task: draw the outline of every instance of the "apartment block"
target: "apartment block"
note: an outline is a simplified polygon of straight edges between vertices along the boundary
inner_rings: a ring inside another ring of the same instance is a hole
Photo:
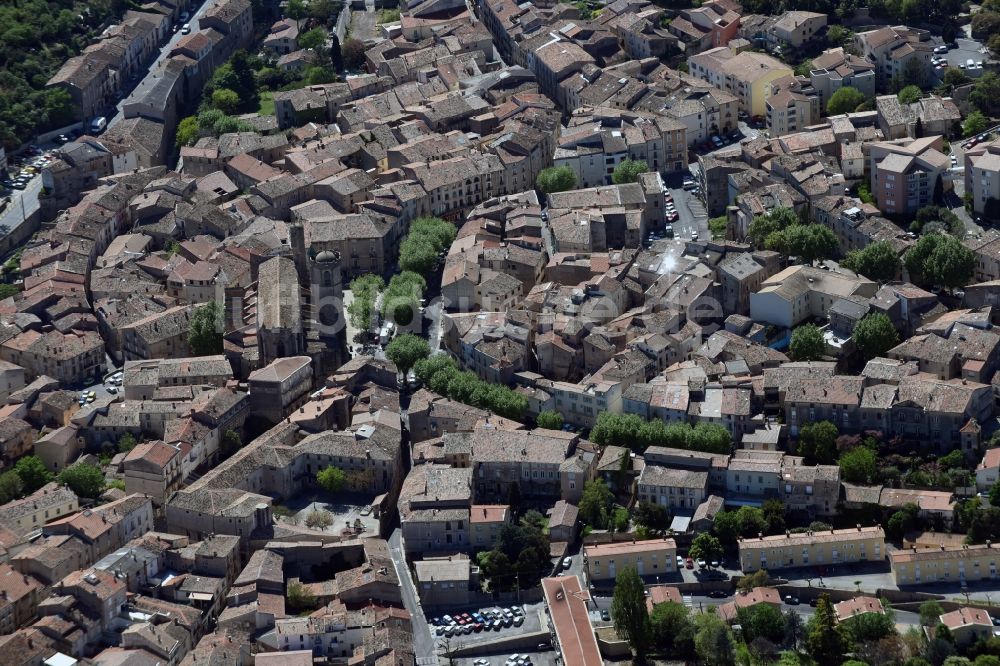
[[[640,577],[649,577],[677,572],[676,560],[677,550],[676,542],[670,538],[639,541],[614,542],[605,544],[588,545],[584,547],[583,554],[587,575],[590,581],[614,581],[618,572],[630,567],[635,568]]]
[[[763,537],[740,539],[738,544],[740,566],[743,573],[750,573],[759,569],[774,571],[786,568],[884,561],[886,553],[884,530],[879,526],[812,531],[796,534],[789,533]]]

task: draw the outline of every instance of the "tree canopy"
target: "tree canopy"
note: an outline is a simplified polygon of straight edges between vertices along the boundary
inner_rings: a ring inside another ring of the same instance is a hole
[[[580,518],[585,524],[597,529],[604,529],[608,527],[614,496],[603,480],[599,478],[586,482],[578,505]]]
[[[902,266],[902,262],[897,253],[887,241],[879,241],[870,244],[861,249],[850,251],[841,263],[843,267],[853,271],[871,280],[882,283],[894,279]]]
[[[648,649],[650,640],[650,622],[645,600],[645,591],[642,581],[634,567],[625,567],[617,573],[611,607],[611,616],[617,634],[627,641],[640,659],[644,657]]]
[[[693,558],[708,561],[708,562],[721,560],[723,553],[723,547],[719,539],[715,536],[706,532],[700,532],[693,540],[689,550],[689,556]]]
[[[488,578],[491,591],[506,591],[529,588],[538,586],[541,578],[548,573],[551,568],[549,539],[543,528],[545,518],[535,512],[529,511],[519,523],[509,523],[502,526],[493,549],[481,553],[476,557],[483,576]]]
[[[537,189],[546,194],[554,193],[571,190],[576,186],[577,180],[575,172],[569,166],[562,166],[560,167],[549,167],[541,171],[536,179],[536,185]]]
[[[429,345],[426,340],[413,334],[407,333],[398,336],[392,340],[386,348],[386,355],[396,366],[399,371],[405,375],[418,361],[427,358],[430,353]]]
[[[855,88],[846,86],[839,89],[832,94],[827,104],[827,112],[830,116],[854,112],[858,106],[865,102],[865,95]]]
[[[195,309],[189,321],[188,342],[193,356],[200,356],[221,354],[223,350],[223,333],[224,329],[222,308],[217,301],[209,301]]]
[[[624,184],[637,182],[639,175],[649,171],[648,164],[642,160],[636,160],[626,159],[619,163],[614,169],[612,176],[613,183],[618,184]]]
[[[921,284],[954,287],[964,286],[973,275],[975,263],[974,254],[954,237],[939,233],[930,233],[922,236],[917,242],[904,256],[903,261],[911,279]]]
[[[455,226],[451,223],[439,218],[429,217],[421,217],[413,221],[410,226],[409,232],[400,245],[400,254],[399,265],[402,270],[409,271],[422,275],[428,275],[436,268],[438,261],[438,255],[449,248],[457,233]]]
[[[528,406],[526,397],[504,385],[494,384],[481,380],[472,373],[460,371],[454,361],[444,354],[438,354],[417,362],[414,366],[415,375],[433,391],[463,403],[487,409],[503,417],[521,421]]]
[[[845,482],[864,485],[873,483],[877,472],[876,455],[874,451],[865,446],[859,446],[842,454],[838,462],[841,472],[841,477]]]
[[[346,473],[342,470],[333,466],[327,466],[318,472],[316,476],[317,483],[325,490],[333,493],[342,491],[346,485],[347,479]]]
[[[908,85],[900,90],[897,94],[899,101],[905,104],[915,103],[915,102],[919,101],[922,96],[922,90],[916,85]]]
[[[796,327],[792,334],[789,349],[790,355],[794,361],[812,361],[821,359],[825,353],[826,347],[822,332],[816,325],[808,323]]]
[[[983,113],[977,110],[967,115],[962,125],[963,133],[963,137],[970,137],[984,132],[989,126],[989,121]]]
[[[839,432],[835,424],[825,421],[810,422],[803,425],[800,430],[797,454],[805,458],[805,463],[810,465],[821,464],[831,464],[835,462],[837,453],[836,442]]]
[[[878,356],[882,356],[890,349],[899,343],[899,335],[888,316],[880,312],[875,312],[867,315],[860,320],[855,327],[852,337],[859,350],[869,359]]]
[[[53,475],[45,466],[41,459],[34,455],[21,457],[14,466],[14,471],[22,481],[24,490],[27,494],[33,492],[48,483],[53,479]]]
[[[352,293],[352,300],[348,306],[347,310],[352,326],[361,331],[369,331],[373,325],[373,316],[375,309],[375,303],[378,293],[385,288],[384,280],[379,276],[371,274],[364,274],[351,281],[349,288]]]
[[[818,600],[815,613],[807,625],[806,648],[810,656],[821,666],[838,666],[843,660],[843,656],[846,650],[845,642],[837,627],[836,617],[829,595],[823,593]]]
[[[561,414],[553,410],[545,410],[540,413],[536,419],[536,423],[540,429],[541,428],[556,430],[560,430],[563,426],[563,418]]]
[[[611,445],[627,447],[638,452],[644,451],[648,446],[655,445],[718,453],[731,453],[731,436],[728,430],[719,424],[700,422],[693,427],[687,422],[675,422],[668,424],[659,419],[646,421],[636,414],[617,414],[609,412],[601,412],[590,434],[590,440],[602,446]]]
[[[80,497],[91,498],[96,498],[105,487],[105,478],[103,473],[98,467],[85,463],[77,463],[63,470],[58,477],[59,482],[64,484]]]

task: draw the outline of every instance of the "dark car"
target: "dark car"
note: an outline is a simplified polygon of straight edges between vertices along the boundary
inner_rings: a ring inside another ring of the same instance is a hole
[[[784,596],[784,602],[788,605],[799,605],[800,603],[799,598],[791,595]]]
[[[723,590],[713,590],[709,592],[708,596],[712,598],[724,598],[728,596],[727,592]]]
[[[610,621],[610,614],[608,610],[607,609],[603,609],[602,611],[601,609],[601,617],[602,621],[606,621],[604,622]]]

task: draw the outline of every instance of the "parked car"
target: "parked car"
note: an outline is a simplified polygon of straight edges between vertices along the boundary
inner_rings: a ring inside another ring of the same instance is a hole
[[[606,621],[604,622],[610,621],[610,614],[608,610],[606,609],[602,609],[600,614],[601,616],[602,621]]]
[[[184,36],[190,34],[191,30],[190,25],[186,23],[184,24],[183,24],[181,28],[181,32]]]
[[[572,558],[570,557],[564,557],[562,561],[562,565],[564,569],[569,569],[572,565]]]
[[[799,605],[800,601],[798,597],[791,595],[786,595],[784,598],[784,602],[788,605]]]
[[[694,561],[691,557],[687,557],[685,561],[685,565],[687,569],[693,569],[694,567]]]
[[[708,596],[712,598],[724,598],[728,596],[724,590],[713,590],[709,592]]]

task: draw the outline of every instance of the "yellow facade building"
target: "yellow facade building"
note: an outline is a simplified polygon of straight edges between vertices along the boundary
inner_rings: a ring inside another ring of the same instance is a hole
[[[653,576],[677,571],[676,560],[677,551],[676,542],[669,538],[591,545],[584,547],[585,566],[590,580],[613,580],[619,571],[629,567],[635,568],[640,576]]]
[[[883,560],[886,553],[884,530],[880,526],[866,527],[859,526],[855,528],[791,533],[762,537],[741,539],[738,544],[741,569],[745,574],[761,569],[772,571],[785,568],[828,565]]]

